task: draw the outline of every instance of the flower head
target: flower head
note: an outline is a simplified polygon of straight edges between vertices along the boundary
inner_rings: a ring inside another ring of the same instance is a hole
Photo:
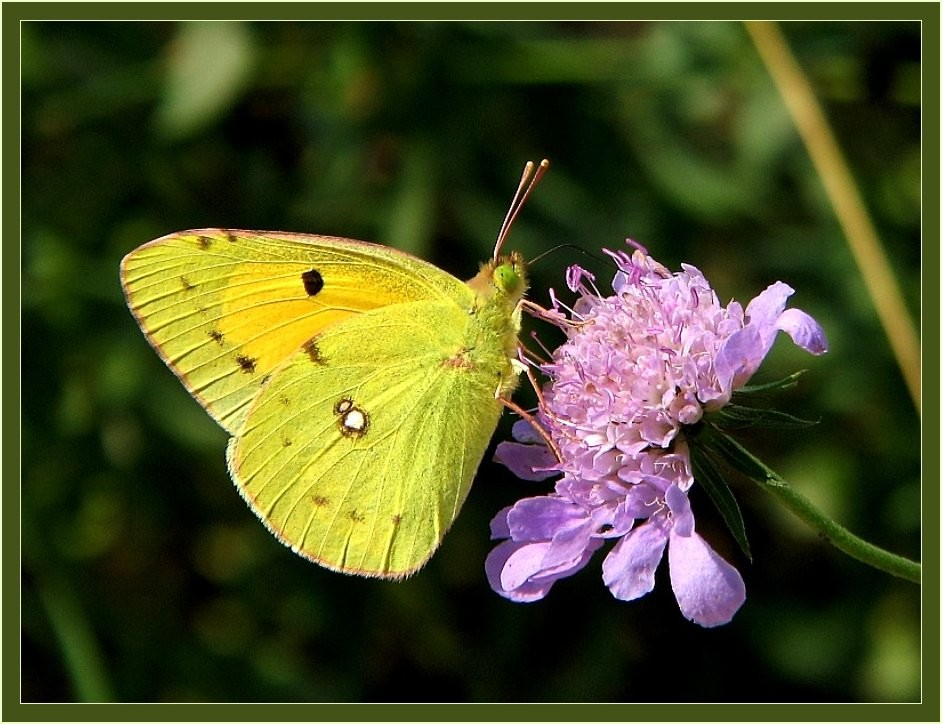
[[[784,306],[793,289],[778,281],[745,307],[733,301],[724,307],[700,271],[689,265],[672,274],[640,249],[631,254],[607,252],[617,263],[612,296],[603,297],[594,286],[594,276],[579,267],[570,267],[566,283],[580,297],[568,311],[557,301],[549,318],[556,318],[569,337],[542,369],[548,377],[537,419],[559,454],[559,460],[527,421],[515,425],[515,442],[501,443],[496,458],[525,479],[542,479],[562,473],[552,494],[524,499],[499,513],[492,523],[492,537],[505,540],[490,553],[486,566],[492,588],[513,601],[531,601],[544,597],[554,582],[581,569],[607,538],[619,539],[603,562],[603,580],[617,599],[634,600],[653,589],[655,569],[667,548],[672,586],[683,615],[701,625],[712,626],[728,622],[745,600],[745,587],[737,570],[715,553],[697,533],[687,494],[694,480],[685,430],[730,401],[733,392],[750,378],[769,351],[778,331],[784,331],[801,347],[816,355],[827,350],[823,330],[807,313]]]

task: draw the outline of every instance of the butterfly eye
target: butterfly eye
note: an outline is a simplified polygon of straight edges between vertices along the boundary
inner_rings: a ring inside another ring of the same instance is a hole
[[[520,276],[512,263],[503,263],[494,268],[493,275],[493,279],[498,288],[506,293],[511,294],[516,291],[520,283]]]

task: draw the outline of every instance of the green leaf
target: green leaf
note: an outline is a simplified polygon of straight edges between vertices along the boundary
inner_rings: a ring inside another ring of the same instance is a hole
[[[737,502],[731,490],[713,460],[702,445],[691,443],[690,447],[692,464],[694,476],[706,491],[723,518],[730,532],[748,559],[752,562],[752,557],[741,512]]]
[[[709,435],[705,436],[705,440],[710,451],[720,455],[729,466],[751,479],[764,483],[777,477],[772,471],[731,437],[725,433],[711,426]]]
[[[710,416],[711,422],[724,429],[733,428],[758,427],[785,429],[792,429],[809,427],[818,423],[802,419],[780,411],[729,404]]]
[[[733,399],[750,396],[760,392],[764,393],[769,392],[775,392],[787,390],[797,386],[798,378],[808,370],[800,370],[782,379],[767,383],[745,385],[733,392]]]

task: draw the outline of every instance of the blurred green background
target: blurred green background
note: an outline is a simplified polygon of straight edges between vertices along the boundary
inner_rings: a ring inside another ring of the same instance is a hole
[[[781,410],[822,421],[810,430],[749,434],[744,440],[765,461],[852,530],[895,552],[920,558],[920,425],[865,289],[806,152],[743,26],[726,22],[512,23],[256,23],[30,22],[22,25],[22,403],[22,696],[25,701],[914,701],[920,697],[920,589],[860,565],[826,545],[760,491],[737,484],[755,560],[744,561],[705,496],[693,497],[699,528],[744,574],[749,599],[730,626],[706,631],[681,618],[662,564],[655,592],[635,603],[616,602],[601,583],[600,557],[537,604],[515,605],[491,593],[484,576],[489,520],[501,507],[549,486],[518,481],[487,460],[455,526],[427,568],[403,584],[361,580],[321,570],[278,544],[245,506],[225,473],[225,435],[187,394],[146,343],[124,305],[117,274],[120,257],[142,243],[175,230],[209,226],[318,232],[399,245],[466,279],[486,259],[525,160],[549,157],[553,166],[520,217],[507,245],[531,258],[566,243],[597,253],[631,236],[673,269],[683,261],[701,267],[723,299],[747,300],[779,278],[797,288],[793,303],[823,322],[832,344],[830,355],[814,360],[781,339],[757,379],[770,380],[807,367],[798,389],[776,401]],[[786,23],[786,35],[822,102],[856,176],[917,322],[920,312],[920,28],[916,22]],[[568,247],[548,254],[533,269],[532,299],[546,304],[548,286],[564,291],[563,270],[572,261],[596,268],[604,285],[611,269]],[[509,436],[506,418],[494,441]]]

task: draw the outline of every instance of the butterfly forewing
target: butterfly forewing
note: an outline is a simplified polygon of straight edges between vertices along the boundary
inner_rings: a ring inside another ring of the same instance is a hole
[[[191,393],[226,430],[235,435],[244,422],[249,405],[274,370],[320,332],[353,315],[383,306],[425,299],[450,299],[464,287],[461,282],[431,265],[396,250],[364,242],[299,234],[206,229],[172,234],[140,247],[123,259],[121,277],[128,304],[151,343]]]

